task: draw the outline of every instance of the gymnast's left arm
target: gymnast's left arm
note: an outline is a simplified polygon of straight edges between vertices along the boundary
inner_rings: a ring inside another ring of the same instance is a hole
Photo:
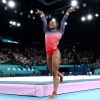
[[[63,18],[61,22],[60,28],[59,30],[63,35],[64,33],[65,27],[65,23],[68,18],[70,12],[75,11],[75,9],[76,8],[73,7],[69,8],[66,12],[66,13]]]

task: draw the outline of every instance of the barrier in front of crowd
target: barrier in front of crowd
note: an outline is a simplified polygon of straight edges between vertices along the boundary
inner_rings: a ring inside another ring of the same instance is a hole
[[[46,65],[44,66],[27,66],[13,65],[4,64],[0,64],[0,73],[3,73],[4,75],[8,74],[23,75],[30,75],[35,74],[48,75],[49,71]],[[79,65],[75,65],[76,71],[78,76],[79,75],[83,75],[84,73],[84,75],[87,74],[88,69],[91,69],[92,68],[92,64],[81,64]],[[74,70],[74,65],[60,65],[60,68],[63,68],[61,69],[66,68],[67,69],[66,72],[67,74],[71,73],[73,76]]]

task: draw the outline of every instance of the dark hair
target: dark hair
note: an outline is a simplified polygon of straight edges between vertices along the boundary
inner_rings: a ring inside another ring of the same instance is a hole
[[[58,25],[60,24],[56,21],[54,22]],[[49,21],[50,22],[53,20]]]

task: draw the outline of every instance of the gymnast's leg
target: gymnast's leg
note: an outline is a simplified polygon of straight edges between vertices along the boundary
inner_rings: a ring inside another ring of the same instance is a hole
[[[60,58],[61,56],[59,51],[57,50],[53,53],[52,60],[52,68],[53,82],[53,90],[52,95],[48,96],[51,98],[56,98],[57,96],[57,91],[59,83],[58,68],[59,70]]]
[[[52,75],[52,59],[47,53],[47,65],[50,72]],[[60,83],[64,82],[63,81],[63,76],[58,70],[58,75],[60,78]],[[60,64],[60,63],[59,62],[59,64]]]

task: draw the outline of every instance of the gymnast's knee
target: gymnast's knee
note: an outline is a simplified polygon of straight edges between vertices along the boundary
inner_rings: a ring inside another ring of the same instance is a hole
[[[58,71],[54,70],[52,70],[52,73],[53,77],[59,76],[58,75]]]

